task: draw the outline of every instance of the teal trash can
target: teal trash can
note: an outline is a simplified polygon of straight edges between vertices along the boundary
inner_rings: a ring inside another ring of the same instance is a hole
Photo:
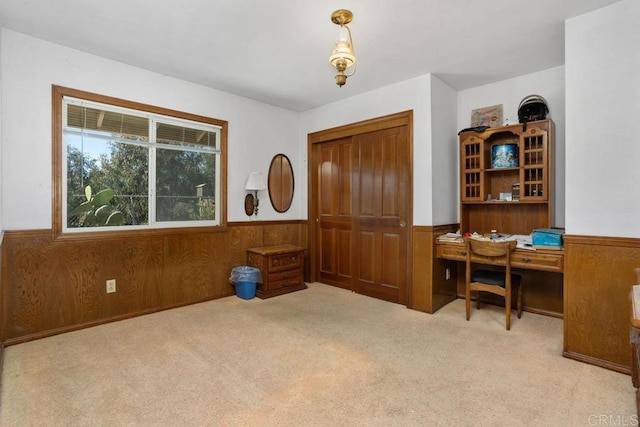
[[[256,293],[257,283],[261,282],[261,276],[260,271],[258,268],[247,266],[239,266],[232,269],[230,277],[230,283],[234,285],[235,287],[236,294],[239,298],[247,300],[255,298]]]

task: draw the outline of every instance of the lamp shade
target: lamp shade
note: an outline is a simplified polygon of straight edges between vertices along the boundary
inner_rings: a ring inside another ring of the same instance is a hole
[[[345,25],[341,25],[340,30],[339,39],[330,57],[330,63],[335,67],[338,61],[342,59],[342,60],[346,61],[346,66],[347,68],[353,65],[356,61],[355,56],[352,45],[351,34],[349,28]]]
[[[346,68],[350,67],[355,63],[356,59],[353,53],[350,43],[345,41],[341,41],[336,44],[335,48],[330,58],[330,63],[335,67],[340,59],[346,60]]]
[[[262,173],[258,172],[252,172],[249,176],[246,184],[245,189],[252,191],[265,190],[266,188],[264,178]]]

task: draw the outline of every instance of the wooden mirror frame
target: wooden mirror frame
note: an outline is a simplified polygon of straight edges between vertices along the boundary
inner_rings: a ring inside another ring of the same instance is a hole
[[[286,212],[292,204],[294,192],[294,177],[292,165],[288,157],[283,154],[276,154],[273,158],[270,165],[268,175],[268,188],[270,201],[275,211],[281,213]]]

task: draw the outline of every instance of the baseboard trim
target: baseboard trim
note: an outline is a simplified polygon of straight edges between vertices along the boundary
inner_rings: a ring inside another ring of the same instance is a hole
[[[530,312],[530,313],[543,315],[560,319],[564,319],[564,315],[565,314],[552,311],[539,309],[526,306],[523,305],[522,310],[526,312]]]
[[[563,351],[563,357],[575,360],[593,365],[607,369],[619,372],[624,374],[631,375],[631,369],[627,366],[622,365],[599,359],[581,354],[576,353],[568,351]]]
[[[2,386],[2,382],[3,364],[3,360],[5,347],[5,343],[0,341],[0,390]]]
[[[432,309],[428,309],[428,308],[410,305],[407,305],[407,308],[412,310],[426,313],[431,314],[435,313],[443,307],[459,298],[457,295],[451,295],[450,297],[443,300],[440,303],[433,305]]]
[[[158,312],[210,301],[234,295],[232,292],[231,294],[212,297],[174,305],[149,309],[112,317],[100,320],[66,326],[49,330],[42,332],[30,334],[18,337],[5,339],[4,346],[9,346],[44,338],[70,332],[128,319]],[[2,343],[0,343],[0,349],[2,349]],[[2,354],[0,352],[0,364]]]

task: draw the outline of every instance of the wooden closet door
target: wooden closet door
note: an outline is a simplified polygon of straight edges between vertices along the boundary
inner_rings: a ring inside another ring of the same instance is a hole
[[[323,142],[314,146],[313,153],[316,176],[312,181],[312,196],[317,212],[317,228],[315,249],[319,281],[384,300],[406,304],[408,273],[408,222],[410,207],[410,144],[406,125],[356,135]]]
[[[356,270],[355,292],[397,303],[406,304],[408,272],[407,226],[410,206],[410,156],[409,141],[406,127],[397,127],[355,136],[354,141],[357,148],[358,163],[355,174],[356,180],[354,203],[355,266]]]
[[[317,185],[312,196],[317,198],[318,219],[318,229],[316,253],[320,255],[318,261],[319,281],[346,289],[353,290],[353,237],[352,233],[353,213],[352,205],[353,191],[352,173],[354,169],[354,148],[352,137],[326,142],[314,147],[314,155],[317,159],[318,175]]]

